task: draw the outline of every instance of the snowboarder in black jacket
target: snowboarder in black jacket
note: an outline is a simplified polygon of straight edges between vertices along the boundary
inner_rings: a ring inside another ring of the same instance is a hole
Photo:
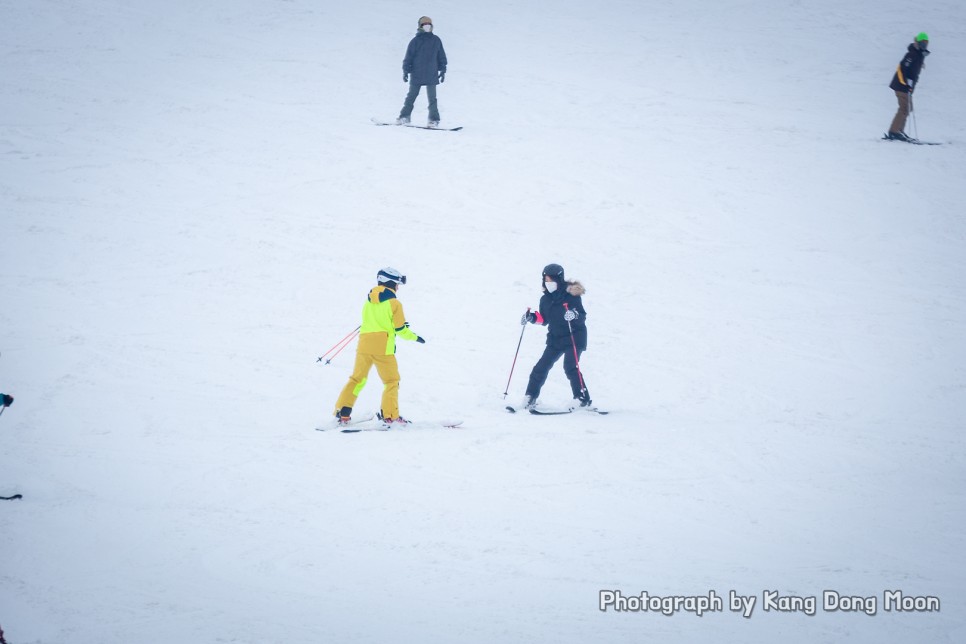
[[[409,42],[402,66],[404,82],[409,83],[409,90],[396,124],[408,124],[422,85],[426,87],[427,91],[429,116],[428,127],[437,127],[440,119],[437,103],[436,86],[444,81],[447,65],[447,58],[440,38],[434,34],[432,20],[426,16],[419,18],[417,35]]]
[[[586,291],[579,281],[565,281],[563,267],[558,264],[549,264],[543,270],[543,292],[537,312],[527,311],[521,320],[521,324],[532,323],[548,326],[545,351],[531,372],[524,400],[524,407],[528,409],[535,405],[551,368],[560,358],[564,357],[564,370],[570,382],[574,399],[574,407],[591,407],[591,399],[579,366],[579,356],[587,347],[586,311],[583,306],[581,297]]]
[[[916,37],[914,42],[908,45],[907,52],[899,64],[890,84],[890,88],[895,92],[899,106],[886,136],[886,138],[905,141],[911,140],[904,132],[906,121],[911,110],[911,96],[918,81],[925,57],[930,54],[928,50],[929,38],[926,33],[920,32]]]

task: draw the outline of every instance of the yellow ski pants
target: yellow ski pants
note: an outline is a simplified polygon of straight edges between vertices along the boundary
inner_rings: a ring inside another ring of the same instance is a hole
[[[381,411],[384,418],[399,418],[398,393],[400,378],[397,361],[395,355],[380,355],[365,353],[357,353],[353,372],[338,398],[335,409],[337,413],[344,407],[352,408],[365,385],[372,366],[376,366],[377,372],[384,386],[381,403]]]

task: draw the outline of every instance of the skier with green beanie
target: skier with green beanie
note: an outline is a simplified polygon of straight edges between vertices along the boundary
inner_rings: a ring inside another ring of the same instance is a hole
[[[918,81],[925,57],[930,53],[928,49],[929,37],[925,32],[920,32],[915,38],[914,42],[908,45],[907,52],[898,65],[889,87],[895,92],[899,107],[886,135],[886,139],[906,141],[912,140],[904,131],[905,124],[911,109],[911,96]]]

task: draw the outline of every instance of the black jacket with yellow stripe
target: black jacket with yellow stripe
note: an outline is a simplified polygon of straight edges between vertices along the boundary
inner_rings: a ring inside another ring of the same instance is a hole
[[[890,88],[895,91],[907,93],[911,92],[918,81],[925,57],[929,53],[928,50],[921,49],[915,42],[908,46],[908,51],[899,64],[890,84]]]
[[[395,342],[396,336],[409,340],[417,340],[418,336],[410,329],[405,317],[402,304],[396,297],[396,291],[381,285],[375,287],[370,291],[362,311],[362,324],[360,330],[358,352],[376,355],[391,355],[395,353]]]

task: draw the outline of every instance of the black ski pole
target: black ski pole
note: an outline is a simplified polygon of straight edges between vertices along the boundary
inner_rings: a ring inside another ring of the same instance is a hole
[[[563,305],[567,312],[564,317],[567,322],[575,358],[575,363],[577,370],[582,394],[586,393],[586,390],[579,365],[579,358],[571,324],[570,312],[568,304],[564,303]]]
[[[359,325],[342,339],[318,358],[316,362],[321,362],[331,353],[338,348],[337,352],[326,360],[325,364],[329,364],[334,357],[350,342],[361,329],[361,325]],[[340,345],[343,345],[340,349]]]
[[[511,368],[508,380],[504,394],[504,400],[508,394],[510,384],[521,345],[523,336],[527,325],[526,321],[524,321],[522,327],[520,337]],[[531,310],[528,306],[526,313],[528,316]]]

